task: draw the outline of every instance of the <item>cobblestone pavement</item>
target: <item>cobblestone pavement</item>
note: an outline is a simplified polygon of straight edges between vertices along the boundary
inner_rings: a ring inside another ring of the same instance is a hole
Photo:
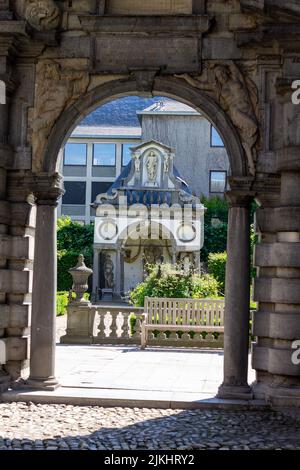
[[[92,450],[167,449],[189,450],[194,449],[217,449],[221,450],[236,449],[300,449],[300,423],[274,412],[254,411],[243,412],[216,410],[173,410],[85,407],[66,405],[40,405],[20,403],[0,403],[0,449],[49,450],[88,449]]]

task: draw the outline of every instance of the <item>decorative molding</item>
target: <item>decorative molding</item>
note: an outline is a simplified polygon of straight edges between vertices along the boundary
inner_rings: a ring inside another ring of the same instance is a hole
[[[175,75],[175,77],[183,79],[192,86],[204,91],[212,93],[237,130],[247,158],[249,174],[255,176],[255,166],[257,159],[257,146],[259,139],[258,110],[258,91],[254,82],[240,71],[236,64],[232,61],[225,62],[213,63],[208,64],[204,72],[198,77],[193,77],[187,74],[179,75]]]
[[[141,93],[151,94],[153,90],[155,77],[159,72],[159,68],[151,70],[152,69],[146,70],[132,70],[132,74],[134,77],[136,81],[137,85],[137,91]]]
[[[59,26],[61,18],[61,13],[55,2],[52,0],[27,0],[25,10],[25,18],[32,28],[40,32],[45,31],[50,31],[55,29]]]
[[[57,61],[46,60],[39,63],[36,68],[37,84],[35,102],[35,106],[33,111],[32,130],[33,159],[39,161],[42,155],[52,128],[62,111],[69,106],[87,91],[90,81],[90,75],[84,70],[79,70],[75,68],[65,68]]]

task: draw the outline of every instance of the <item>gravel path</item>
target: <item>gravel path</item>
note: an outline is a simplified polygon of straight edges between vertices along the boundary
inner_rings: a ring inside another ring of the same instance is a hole
[[[197,449],[296,449],[300,450],[300,425],[291,418],[272,412],[255,411],[241,412],[232,412],[220,410],[172,410],[84,407],[68,405],[40,405],[20,403],[0,403],[0,449],[37,449],[60,450],[77,449],[103,450],[132,449],[176,449],[180,450]]]

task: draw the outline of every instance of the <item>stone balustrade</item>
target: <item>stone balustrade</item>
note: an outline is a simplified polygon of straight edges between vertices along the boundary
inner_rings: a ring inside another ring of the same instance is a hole
[[[61,338],[61,343],[68,344],[108,344],[119,345],[124,344],[141,345],[141,329],[142,315],[144,311],[143,307],[90,305],[82,306],[73,303],[68,308],[68,322],[66,335]],[[179,332],[174,332],[169,333],[166,325],[166,331],[155,332],[149,332],[148,337],[147,344],[161,346],[178,346],[191,347],[214,348],[222,348],[224,338],[223,334],[201,333],[193,334],[185,332],[181,335],[179,327]]]

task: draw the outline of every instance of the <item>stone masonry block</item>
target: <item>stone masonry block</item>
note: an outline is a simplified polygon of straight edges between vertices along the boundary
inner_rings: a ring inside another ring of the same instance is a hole
[[[287,206],[285,207],[258,209],[256,212],[256,226],[259,232],[274,232],[289,231],[291,232],[296,231],[300,231],[300,207],[291,207]]]
[[[300,267],[300,243],[261,243],[255,246],[255,266],[264,267]]]
[[[294,278],[256,278],[254,284],[254,297],[255,301],[264,302],[294,304],[300,304],[300,279]]]
[[[33,237],[25,236],[27,237],[20,237],[2,236],[0,239],[0,257],[11,259],[33,259],[34,253],[34,241]]]
[[[28,356],[29,349],[28,344],[28,338],[24,337],[10,337],[5,339],[6,347],[7,361],[20,361],[26,359]]]
[[[274,348],[260,347],[254,344],[252,348],[252,367],[257,370],[264,370],[270,373],[278,375],[293,376],[300,376],[300,364],[293,364],[292,357],[294,349],[290,348]]]
[[[272,338],[277,339],[293,340],[300,339],[300,305],[299,307],[299,313],[297,312],[293,313],[289,312],[283,313],[266,312],[260,311],[253,312],[253,333],[255,336]]]
[[[24,305],[12,304],[8,305],[0,305],[0,328],[25,328],[29,326],[30,320],[30,313],[31,305]]]
[[[31,286],[32,282],[31,281],[32,273],[29,271],[22,271],[4,270],[0,270],[0,292],[10,293],[17,294],[15,293],[21,294],[25,294],[31,291]]]
[[[0,201],[0,218],[1,224],[7,224],[7,226],[10,222],[10,206],[9,202],[5,201]]]

